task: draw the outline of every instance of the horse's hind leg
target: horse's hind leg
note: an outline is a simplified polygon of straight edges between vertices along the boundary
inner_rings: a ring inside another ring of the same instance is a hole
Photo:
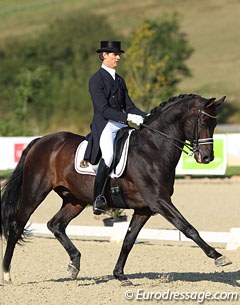
[[[71,261],[68,266],[68,270],[70,273],[72,279],[76,278],[80,270],[80,260],[81,254],[78,250],[74,245],[66,234],[65,230],[70,221],[78,215],[86,207],[79,204],[73,204],[69,202],[64,202],[63,200],[63,205],[56,215],[47,223],[49,229],[63,246],[67,252],[69,256]]]
[[[12,222],[9,228],[9,234],[3,260],[4,279],[7,283],[11,281],[10,274],[10,270],[11,262],[15,247],[17,243],[21,239],[24,234],[24,229],[30,217],[35,210],[45,198],[52,188],[46,185],[45,184],[45,188],[42,184],[39,189],[35,189],[28,187],[23,187],[23,190],[21,200],[19,203],[18,210],[15,218]]]

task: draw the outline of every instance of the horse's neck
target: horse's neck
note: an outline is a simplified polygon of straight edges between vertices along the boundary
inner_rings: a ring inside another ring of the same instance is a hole
[[[174,146],[173,143],[177,144],[181,148],[183,148],[183,144],[180,143],[173,139],[177,139],[184,142],[185,140],[183,130],[183,126],[181,126],[180,122],[176,121],[167,122],[163,119],[159,119],[154,121],[147,125],[152,129],[145,128],[141,131],[142,133],[139,140],[139,146],[143,145],[145,147],[147,142],[148,144],[147,150],[151,156],[156,155],[158,157],[151,161],[154,163],[167,163],[173,165],[168,168],[169,171],[170,169],[174,170],[180,158],[181,154],[181,150]],[[158,133],[153,130],[162,131],[167,137]]]
[[[170,137],[171,138],[180,139],[178,140],[185,141],[184,130],[184,125],[183,127],[179,120],[174,120],[174,118],[166,119],[164,116],[164,112],[160,117],[149,124],[149,127],[160,131],[164,133]]]

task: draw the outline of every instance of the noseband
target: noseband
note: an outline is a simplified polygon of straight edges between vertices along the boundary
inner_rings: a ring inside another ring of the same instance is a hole
[[[217,116],[210,115],[210,114],[202,110],[198,110],[197,122],[196,122],[194,130],[194,138],[192,146],[192,153],[198,152],[200,150],[200,146],[202,145],[206,145],[208,144],[213,145],[213,138],[205,138],[199,139],[198,136],[199,131],[198,124],[200,117],[201,114],[203,114],[211,118],[217,119]]]
[[[199,127],[198,128],[199,123],[200,115],[203,114],[211,118],[217,119],[217,116],[210,115],[210,114],[202,110],[198,110],[198,113],[195,126],[194,127],[194,138],[192,142],[193,143],[186,143],[186,142],[176,138],[170,136],[165,133],[158,130],[154,128],[149,127],[149,126],[143,123],[144,124],[140,125],[158,134],[163,137],[173,145],[181,151],[190,156],[192,156],[194,153],[199,151],[201,145],[206,145],[208,144],[213,145],[213,138],[200,138],[198,137]],[[191,151],[189,152],[185,150],[177,144],[172,141],[174,141],[179,143],[186,147]]]

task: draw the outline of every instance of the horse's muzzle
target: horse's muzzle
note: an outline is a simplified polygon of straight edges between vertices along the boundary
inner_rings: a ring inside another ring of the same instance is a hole
[[[204,152],[200,150],[199,150],[194,153],[195,160],[199,163],[206,164],[207,164],[211,162],[214,158],[213,153],[205,152]]]

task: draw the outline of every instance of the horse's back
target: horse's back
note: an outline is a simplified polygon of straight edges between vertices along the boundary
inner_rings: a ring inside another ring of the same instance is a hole
[[[32,169],[33,163],[35,167],[36,166],[41,167],[45,165],[50,167],[50,164],[58,162],[63,163],[68,162],[68,163],[74,160],[74,156],[77,148],[80,143],[85,139],[83,136],[75,134],[70,132],[64,131],[60,132],[49,134],[40,138],[31,148],[26,158],[26,162]]]
[[[65,131],[60,131],[62,132],[58,132],[46,135],[40,138],[40,142],[45,143],[52,144],[50,143],[57,145],[64,143],[69,143],[67,144],[74,143],[78,143],[78,144],[86,138],[82,136],[71,132]]]

